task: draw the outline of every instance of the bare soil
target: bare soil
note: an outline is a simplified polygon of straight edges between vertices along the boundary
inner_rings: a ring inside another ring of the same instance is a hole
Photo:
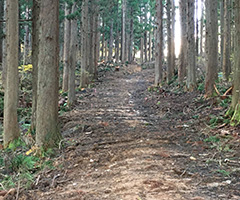
[[[32,189],[22,192],[19,199],[54,200],[166,200],[189,200],[240,199],[240,190],[239,129],[223,125],[215,129],[209,128],[207,124],[211,113],[220,114],[224,109],[215,104],[214,100],[202,100],[202,95],[197,92],[191,93],[174,90],[169,87],[159,89],[151,92],[154,79],[154,69],[143,69],[139,66],[133,64],[126,67],[121,67],[119,71],[112,71],[102,74],[101,78],[96,82],[93,88],[84,90],[78,93],[77,105],[70,112],[66,112],[61,118],[64,148],[59,153],[54,162],[56,169],[52,170],[46,170],[37,177]],[[230,148],[225,151],[217,146],[213,146],[213,142],[208,143],[204,140],[214,134],[219,134],[224,138],[230,138],[223,141],[230,145],[221,144]]]

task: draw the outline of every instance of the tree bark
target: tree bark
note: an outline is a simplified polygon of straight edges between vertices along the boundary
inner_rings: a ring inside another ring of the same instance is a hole
[[[179,61],[178,75],[179,83],[182,83],[186,75],[187,57],[187,49],[185,45],[183,44],[187,44],[187,8],[187,0],[181,0],[179,6],[180,4],[180,15],[181,21],[180,19],[181,25],[181,41],[180,54],[179,58],[180,62]]]
[[[108,59],[111,63],[112,62],[113,48],[113,27],[114,23],[113,25],[113,19],[111,19],[110,24],[110,32],[109,47],[109,52]]]
[[[0,23],[0,63],[2,63],[3,51],[3,40],[4,36],[3,27],[3,23]],[[0,4],[0,20],[3,20],[4,14],[4,1],[1,1]]]
[[[187,0],[187,87],[189,91],[191,91],[195,89],[196,85],[196,56],[195,47],[194,28],[194,5],[194,1],[190,0]]]
[[[176,13],[175,8],[175,0],[172,0],[171,5],[172,11],[172,15],[171,19],[172,17],[171,32],[171,62],[172,68],[171,66],[172,73],[171,71],[172,75],[173,76],[174,76],[175,64],[176,57],[175,54],[175,18],[176,14],[175,11]]]
[[[32,16],[33,14],[32,31],[32,61],[33,69],[32,92],[32,109],[31,126],[31,130],[34,131],[35,131],[36,127],[36,120],[37,102],[37,92],[38,74],[38,69],[39,43],[40,19],[39,21],[40,9],[40,4],[38,0],[34,0],[33,3],[33,9]]]
[[[225,0],[220,0],[220,24],[221,28],[220,31],[221,29],[220,37],[221,39],[220,46],[221,50],[220,48],[221,52],[221,69],[223,66],[223,53],[224,37],[224,4]]]
[[[68,106],[71,107],[74,103],[76,99],[75,84],[75,78],[76,60],[76,56],[78,44],[77,39],[77,30],[78,32],[77,25],[77,21],[76,19],[72,19],[71,22],[71,26],[70,43],[70,47],[69,66],[69,71],[68,84],[69,88],[68,95]],[[72,15],[76,10],[76,2],[75,2],[72,7]]]
[[[87,49],[89,44],[88,43],[88,6],[89,0],[84,0],[82,3],[82,41],[81,56],[82,54],[81,63],[81,80],[80,87],[86,87],[88,84],[88,71],[87,73],[88,67],[88,51]]]
[[[58,80],[59,74],[58,76],[59,56],[59,15],[59,1],[53,0],[41,0],[40,9],[40,34],[39,49],[38,72],[38,85],[37,92],[38,96],[37,103],[36,133],[36,146],[46,148],[56,146],[60,140],[60,136],[58,124],[58,93],[59,89]]]
[[[157,86],[161,83],[162,79],[162,68],[163,50],[163,19],[162,21],[163,15],[163,7],[162,0],[157,0],[156,3],[156,10],[157,8],[156,17],[156,23],[157,27],[156,36],[156,45],[155,58],[155,85]]]
[[[223,50],[223,55],[222,53],[223,61],[223,66],[222,64],[224,79],[227,80],[229,79],[229,77],[231,70],[230,55],[231,43],[230,45],[231,31],[230,14],[229,10],[231,6],[230,2],[229,0],[225,0],[224,7],[224,33]]]
[[[65,11],[64,28],[64,36],[63,59],[64,66],[63,73],[63,77],[62,88],[63,92],[67,92],[68,90],[68,86],[69,68],[69,61],[70,43],[70,37],[71,29],[70,20],[68,20],[66,16],[68,16],[70,13],[70,9],[69,11],[68,5],[69,4],[65,3]]]
[[[236,47],[234,61],[235,65],[234,78],[234,85],[232,99],[231,107],[227,113],[227,115],[231,116],[231,125],[239,125],[240,121],[240,58],[239,54],[240,50],[240,3],[239,1],[235,1],[235,44],[235,49]]]
[[[120,54],[122,54],[122,58],[121,59],[122,63],[125,63],[126,61],[126,51],[125,53],[126,49],[126,0],[122,0],[122,42],[121,49],[122,53]]]
[[[19,39],[18,32],[19,34],[18,17],[18,0],[6,0],[6,31],[7,53],[6,62],[7,60],[7,69],[6,86],[4,96],[4,126],[3,124],[4,132],[3,138],[4,142],[4,147],[8,146],[10,142],[19,137],[19,129],[17,117],[18,95],[18,53]]]
[[[167,81],[168,83],[172,80],[173,74],[172,55],[173,57],[172,52],[172,35],[171,26],[172,22],[171,24],[172,19],[171,10],[171,0],[167,0],[167,53],[168,51],[167,56]]]
[[[2,74],[2,85],[4,89],[6,86],[6,81],[7,67],[7,63],[6,58],[7,60],[6,56],[7,58],[6,51],[7,53],[6,48],[6,26],[3,25],[3,32],[4,36],[2,42],[2,69],[3,67]],[[6,16],[6,0],[2,1],[4,2],[3,5],[3,11],[4,9],[3,13],[4,19]]]
[[[217,0],[207,0],[205,1],[206,5],[206,54],[207,58],[206,63],[206,68],[207,70],[205,84],[205,97],[210,97],[213,95],[214,87],[215,80],[217,79],[217,75],[218,57],[218,15],[216,11],[217,5]]]

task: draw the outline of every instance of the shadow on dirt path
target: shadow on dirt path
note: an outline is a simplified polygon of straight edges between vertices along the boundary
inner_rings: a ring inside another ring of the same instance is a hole
[[[169,97],[156,100],[164,107],[155,108],[156,104],[154,97],[147,95],[149,86],[153,83],[153,69],[141,70],[141,66],[131,65],[117,72],[111,72],[95,83],[95,87],[79,93],[77,105],[72,111],[64,114],[61,118],[63,125],[63,135],[66,141],[66,147],[55,162],[56,170],[49,170],[40,175],[38,181],[35,185],[35,190],[29,192],[26,196],[30,199],[51,199],[58,200],[62,199],[75,200],[79,199],[94,200],[161,200],[170,199],[174,200],[189,199],[193,200],[228,199],[237,199],[234,195],[218,193],[218,186],[209,189],[203,181],[201,171],[197,171],[194,154],[198,153],[199,148],[187,150],[180,145],[186,133],[184,129],[177,129],[178,123],[176,118],[166,117],[174,112],[179,112],[173,108],[179,102],[169,101]],[[184,99],[194,98],[197,94],[186,94],[176,98],[184,104]]]

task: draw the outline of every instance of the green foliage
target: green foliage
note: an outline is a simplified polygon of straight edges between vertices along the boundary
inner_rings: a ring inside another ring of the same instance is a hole
[[[218,169],[216,172],[228,177],[230,176],[230,172],[227,171],[222,169]]]

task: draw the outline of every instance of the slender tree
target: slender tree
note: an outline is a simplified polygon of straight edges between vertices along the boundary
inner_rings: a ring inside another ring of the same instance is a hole
[[[157,27],[156,36],[156,41],[155,64],[155,85],[157,86],[161,83],[162,79],[162,68],[163,50],[163,5],[162,0],[157,0],[156,3],[156,10],[157,8],[156,15],[156,23]]]
[[[38,74],[38,64],[39,46],[39,40],[40,22],[39,18],[40,12],[40,2],[37,0],[33,0],[33,9],[32,14],[33,18],[32,27],[32,58],[33,72],[32,91],[32,110],[31,125],[31,129],[34,130],[35,130],[36,126],[36,120],[37,102],[37,92]]]
[[[6,59],[7,69],[6,86],[4,96],[4,134],[4,146],[7,147],[10,142],[19,137],[19,129],[17,117],[18,93],[18,43],[19,39],[18,32],[19,34],[18,21],[18,0],[7,0],[6,3],[6,33],[7,51],[7,55]]]
[[[70,43],[70,37],[71,27],[70,20],[66,17],[70,14],[70,10],[67,3],[65,3],[65,11],[64,28],[64,41],[63,63],[64,64],[63,75],[62,90],[65,92],[69,91],[68,90],[68,86],[69,68],[69,61]]]
[[[71,20],[71,26],[70,43],[70,47],[69,66],[69,71],[68,84],[69,88],[68,95],[68,106],[70,107],[74,102],[76,98],[75,85],[75,76],[76,62],[77,44],[77,35],[78,31],[77,27],[77,18],[76,20],[75,18]],[[72,14],[74,14],[76,12],[77,8],[76,6],[76,2],[75,2],[72,7]]]
[[[196,56],[195,47],[194,28],[194,9],[195,11],[194,1],[192,0],[187,0],[187,86],[188,90],[192,91],[196,86]]]
[[[215,13],[216,7],[217,9],[218,1],[216,0],[207,0],[205,1],[206,5],[206,54],[207,58],[206,67],[207,71],[206,75],[205,90],[205,97],[209,97],[213,95],[214,88],[214,84],[217,77],[218,56],[218,15],[216,11]]]
[[[187,57],[187,49],[185,45],[183,44],[187,44],[187,20],[186,22],[187,16],[187,0],[181,0],[179,6],[180,4],[180,15],[181,21],[180,19],[181,25],[181,44],[180,51],[179,62],[178,75],[179,83],[182,83],[186,75]]]
[[[232,102],[229,110],[226,114],[232,117],[231,125],[238,125],[240,122],[240,58],[239,54],[240,50],[240,3],[239,1],[235,1],[235,48],[236,48],[235,52],[234,61],[235,65],[234,78],[234,85],[232,98]]]
[[[223,73],[225,80],[228,80],[231,70],[230,56],[231,42],[230,37],[231,39],[231,34],[230,11],[231,3],[229,0],[225,0],[224,3],[224,33],[223,46],[222,63]]]

